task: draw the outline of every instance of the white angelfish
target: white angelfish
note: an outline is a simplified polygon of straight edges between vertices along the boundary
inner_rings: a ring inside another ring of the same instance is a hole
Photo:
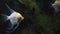
[[[8,9],[12,13],[9,16],[8,15],[0,14],[5,17],[4,18],[5,20],[4,21],[7,21],[10,20],[10,22],[11,24],[9,25],[9,27],[7,27],[8,31],[5,31],[9,33],[15,31],[16,28],[17,28],[20,22],[19,22],[19,20],[22,21],[25,18],[19,13],[10,8],[7,4],[6,5]],[[10,31],[11,29],[12,31]],[[16,26],[15,25],[16,25]],[[15,27],[14,27],[15,26]]]

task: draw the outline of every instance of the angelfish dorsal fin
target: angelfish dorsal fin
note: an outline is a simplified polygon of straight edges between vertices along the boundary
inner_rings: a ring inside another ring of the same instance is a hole
[[[10,8],[7,4],[5,4],[7,8],[10,12],[11,13],[16,12],[14,10]]]

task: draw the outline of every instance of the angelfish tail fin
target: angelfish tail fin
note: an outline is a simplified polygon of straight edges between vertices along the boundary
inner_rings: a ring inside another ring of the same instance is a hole
[[[7,20],[8,16],[3,14],[0,14],[1,20],[4,22],[8,20],[8,18]]]

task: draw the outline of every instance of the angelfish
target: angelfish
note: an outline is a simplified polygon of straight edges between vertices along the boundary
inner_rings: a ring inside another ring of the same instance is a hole
[[[24,18],[22,15],[23,14],[21,14],[18,12],[17,12],[9,7],[7,4],[5,4],[8,9],[11,13],[9,16],[4,14],[0,14],[3,16],[4,16],[4,21],[3,19],[4,22],[9,20],[11,22],[7,22],[11,24],[8,24],[7,31],[5,32],[10,33],[14,31],[18,28],[19,24]],[[14,26],[15,26],[15,27],[14,28]]]
[[[54,7],[55,12],[54,15],[56,15],[60,10],[60,1],[58,0],[54,0],[56,1],[52,4],[51,2],[53,9]]]

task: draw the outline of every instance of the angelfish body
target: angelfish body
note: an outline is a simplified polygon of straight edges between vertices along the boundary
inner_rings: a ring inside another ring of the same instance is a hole
[[[13,32],[18,27],[19,23],[25,18],[20,13],[17,12],[13,12],[10,16],[7,16],[7,20],[10,20],[10,22],[11,24],[9,24],[8,30],[12,30],[12,31],[7,31],[7,32]],[[17,25],[15,28],[13,28],[14,26]],[[19,21],[20,18],[20,21]],[[13,30],[12,29],[13,29]]]
[[[18,22],[18,18],[19,19],[23,20],[24,18],[21,14],[17,12],[13,12],[10,16],[9,15],[7,19],[11,19],[10,20],[12,24],[16,24]]]

